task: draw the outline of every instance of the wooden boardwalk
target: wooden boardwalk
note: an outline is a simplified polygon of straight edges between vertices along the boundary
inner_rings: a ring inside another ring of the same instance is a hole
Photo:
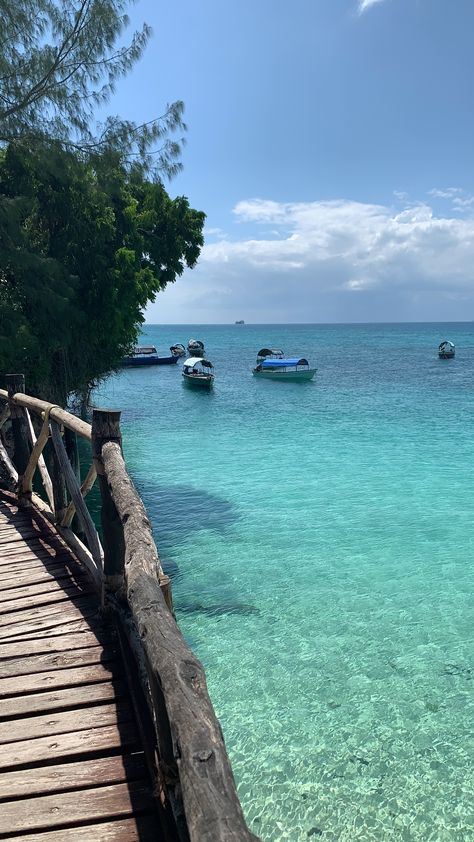
[[[158,803],[154,798],[116,632],[101,619],[97,593],[70,549],[36,510],[18,509],[13,495],[0,492],[0,840],[24,837],[32,842],[75,840],[130,842],[162,839]]]

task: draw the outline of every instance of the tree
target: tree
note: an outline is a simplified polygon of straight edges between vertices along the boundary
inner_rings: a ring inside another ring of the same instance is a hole
[[[145,180],[141,168],[125,168],[118,154],[109,152],[84,161],[75,154],[58,149],[34,152],[11,146],[0,157],[0,341],[0,370],[22,369],[27,377],[29,389],[62,405],[71,392],[85,390],[116,367],[137,339],[146,304],[197,261],[203,242],[204,213],[191,209],[186,197],[170,198],[162,184]]]
[[[133,0],[0,0],[2,31],[0,55],[0,144],[20,143],[29,147],[38,143],[59,143],[69,149],[94,152],[110,149],[121,150],[129,162],[139,161],[147,168],[154,162],[156,172],[172,175],[182,167],[178,161],[183,140],[171,140],[170,135],[186,129],[183,120],[183,103],[179,101],[167,106],[164,115],[139,126],[116,117],[109,117],[103,126],[92,130],[94,110],[108,101],[118,80],[126,74],[140,58],[151,34],[150,28],[144,25],[141,31],[135,32],[127,46],[120,43],[129,21],[125,11]]]

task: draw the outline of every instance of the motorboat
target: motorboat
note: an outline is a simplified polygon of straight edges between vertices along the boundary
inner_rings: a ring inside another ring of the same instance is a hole
[[[278,349],[262,348],[257,354],[257,366],[263,359],[281,359],[284,357],[284,353],[282,349]]]
[[[203,357],[205,352],[204,345],[202,341],[194,339],[190,339],[187,345],[187,349],[189,354],[194,357]]]
[[[186,352],[185,346],[181,343],[177,343],[172,346],[170,346],[170,351],[172,355],[177,357],[178,358],[185,356]]]
[[[213,371],[214,367],[211,362],[200,357],[189,357],[183,364],[183,369],[182,374],[185,382],[191,386],[206,387],[208,388],[212,386],[214,379]]]
[[[296,382],[307,381],[312,380],[316,372],[317,368],[310,368],[308,360],[302,357],[285,358],[281,349],[267,349],[263,348],[258,352],[256,365],[252,372],[256,376],[275,381]]]
[[[136,346],[130,354],[123,358],[121,363],[123,367],[131,367],[151,365],[163,365],[176,364],[178,360],[178,357],[174,355],[166,356],[161,356],[159,355],[155,346]]]
[[[439,358],[443,359],[447,359],[455,357],[455,346],[450,340],[446,340],[441,342],[438,348],[438,354]]]

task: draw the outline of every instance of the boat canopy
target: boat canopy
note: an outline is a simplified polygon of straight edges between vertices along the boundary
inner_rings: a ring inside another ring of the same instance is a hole
[[[132,354],[136,355],[149,354],[156,354],[157,350],[155,346],[135,346],[137,347],[133,348]]]
[[[207,368],[213,368],[213,364],[211,362],[199,357],[192,357],[183,362],[183,366],[188,367],[194,367],[197,363]]]
[[[296,358],[282,359],[265,359],[262,363],[262,368],[267,369],[285,367],[294,367],[300,365],[309,365],[307,359],[303,358]]]
[[[454,343],[448,340],[444,340],[446,341],[441,342],[439,346],[439,350],[448,349],[446,350],[453,349],[455,348]]]
[[[263,348],[258,352],[257,357],[274,357],[283,358],[283,351],[280,349],[273,349]]]

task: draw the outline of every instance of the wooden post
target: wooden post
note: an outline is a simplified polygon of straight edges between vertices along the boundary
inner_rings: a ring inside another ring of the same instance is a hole
[[[104,573],[105,587],[119,596],[124,586],[124,573],[125,553],[124,536],[122,523],[111,495],[109,486],[104,471],[102,456],[102,447],[105,442],[112,441],[117,443],[121,446],[122,439],[120,429],[120,420],[121,412],[117,410],[94,409],[92,421],[92,451],[101,497],[101,521],[103,533],[104,565]]]
[[[68,500],[66,483],[57,454],[50,438],[44,453],[46,462],[51,479],[52,485],[54,504],[54,509],[56,520],[60,524],[68,505]]]

